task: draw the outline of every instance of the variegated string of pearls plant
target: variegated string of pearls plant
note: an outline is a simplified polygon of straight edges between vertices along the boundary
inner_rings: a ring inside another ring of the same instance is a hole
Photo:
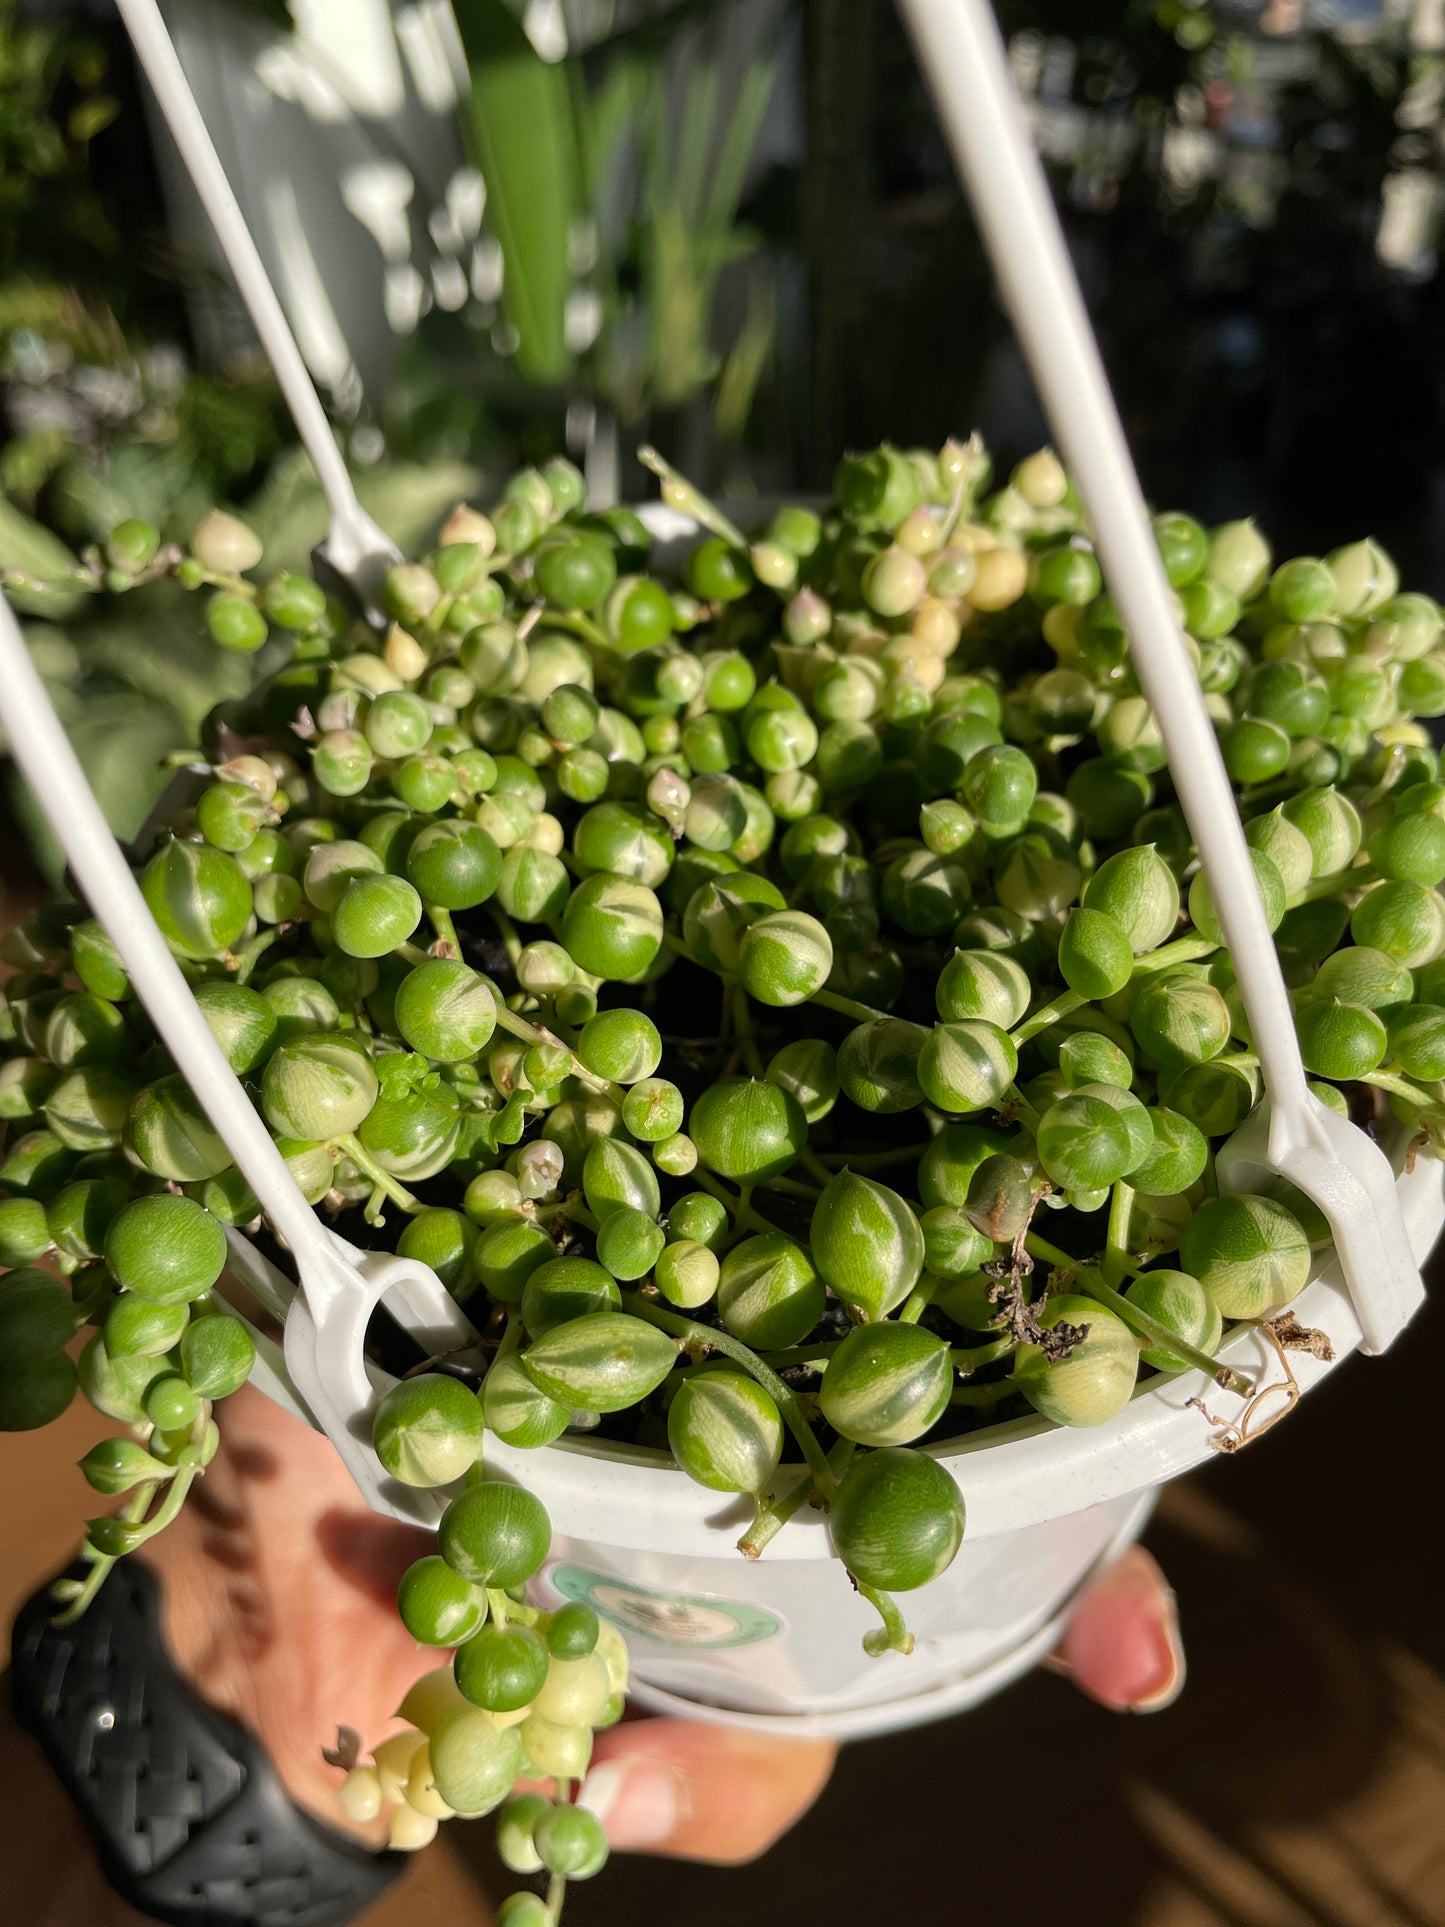
[[[805,1504],[825,1507],[836,1553],[881,1618],[873,1650],[910,1645],[895,1597],[945,1569],[965,1531],[959,1487],[923,1445],[1029,1410],[1082,1426],[1119,1412],[1145,1370],[1211,1372],[1224,1324],[1281,1308],[1304,1284],[1327,1227],[1297,1192],[1218,1196],[1211,1153],[1258,1101],[1259,1075],[1221,931],[1069,479],[1045,450],[990,493],[990,459],[976,439],[930,454],[884,447],[843,461],[828,511],[784,507],[754,541],[657,458],[665,498],[704,528],[676,583],[648,575],[649,538],[629,510],[589,514],[570,464],[519,473],[489,515],[459,507],[429,557],[391,570],[384,639],[300,574],[254,583],[261,545],[230,515],[211,515],[183,554],[127,522],[89,566],[115,592],[163,572],[206,594],[205,623],[222,648],[267,652],[254,696],[216,711],[203,734],[212,780],[145,865],[143,894],[307,1198],[361,1242],[386,1243],[433,1266],[484,1334],[481,1384],[444,1360],[401,1380],[375,1413],[375,1449],[395,1478],[459,1489],[398,1603],[418,1642],[455,1653],[406,1699],[407,1732],[345,1762],[351,1812],[390,1810],[393,1842],[418,1846],[445,1815],[498,1809],[503,1858],[551,1884],[505,1903],[508,1927],[556,1922],[565,1886],[605,1860],[602,1829],[570,1796],[627,1684],[622,1637],[584,1605],[528,1606],[551,1530],[535,1497],[483,1473],[483,1433],[537,1448],[573,1429],[663,1447],[704,1487],[753,1499],[752,1556]],[[1421,717],[1445,713],[1443,621],[1372,540],[1276,566],[1256,527],[1159,515],[1155,532],[1239,801],[1315,1090],[1342,1113],[1394,1119],[1432,1154],[1445,1145],[1445,792]],[[259,1206],[149,1028],[106,933],[77,903],[56,903],[4,940],[0,1261],[0,1425],[41,1426],[82,1392],[125,1428],[82,1462],[91,1485],[127,1504],[88,1528],[89,1575],[61,1603],[78,1613],[113,1562],[165,1527],[217,1447],[212,1405],[247,1378],[254,1339],[221,1292],[226,1224],[256,1228]]]

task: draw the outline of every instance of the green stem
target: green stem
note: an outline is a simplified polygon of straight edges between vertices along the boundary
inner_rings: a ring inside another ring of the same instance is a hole
[[[950,1355],[954,1368],[962,1372],[971,1373],[1005,1356],[1017,1347],[1013,1338],[1001,1338],[973,1348],[952,1348]]]
[[[866,1634],[863,1641],[865,1652],[875,1657],[889,1651],[907,1655],[913,1651],[914,1637],[908,1632],[900,1610],[890,1594],[865,1583],[850,1572],[850,1577],[858,1593],[878,1610],[883,1623],[882,1627]]]
[[[782,1500],[768,1504],[760,1501],[757,1517],[738,1543],[738,1549],[747,1557],[756,1558],[791,1518],[818,1492],[815,1480],[805,1472]],[[828,1462],[835,1475],[840,1478],[858,1449],[852,1441],[839,1439],[828,1454]]]
[[[765,1068],[754,1030],[750,1001],[740,982],[729,985],[732,997],[734,1026],[747,1068],[754,1078],[762,1079],[765,1075]]]
[[[394,953],[401,956],[404,960],[417,967],[433,960],[425,949],[409,940],[395,946]]]
[[[1422,1110],[1441,1109],[1442,1100],[1438,1090],[1434,1095],[1412,1080],[1397,1073],[1378,1071],[1364,1075],[1359,1081],[1396,1096]]]
[[[830,1499],[838,1484],[800,1401],[791,1388],[769,1368],[755,1352],[721,1328],[704,1325],[659,1306],[639,1293],[623,1292],[623,1304],[627,1310],[688,1343],[714,1348],[735,1359],[773,1398],[808,1463],[820,1491]]]
[[[980,1385],[964,1384],[955,1387],[950,1396],[950,1406],[988,1410],[1012,1396],[1015,1390],[1011,1380],[1006,1378]]]
[[[824,1165],[816,1154],[805,1148],[800,1154],[799,1161],[825,1188],[833,1181],[835,1174]]]
[[[918,1158],[928,1147],[927,1142],[908,1145],[881,1152],[856,1155],[837,1152],[821,1153],[821,1162],[845,1167],[854,1172],[866,1172],[908,1162]]]
[[[1082,1006],[1087,1001],[1081,994],[1071,991],[1064,991],[1042,1006],[1030,1017],[1010,1033],[1012,1042],[1018,1047],[1053,1024]]]
[[[916,1324],[929,1305],[943,1282],[942,1278],[932,1273],[925,1272],[898,1312],[898,1322]]]
[[[1030,1255],[1044,1259],[1055,1268],[1072,1270],[1082,1261],[1030,1230],[1025,1241],[1025,1247]]]
[[[91,1570],[63,1611],[51,1622],[56,1625],[72,1624],[81,1618],[98,1593],[105,1580],[118,1561],[115,1557],[99,1554],[87,1548],[83,1555],[91,1560]],[[119,1515],[126,1523],[139,1524],[151,1504],[158,1489],[158,1482],[148,1482],[138,1487]]]
[[[740,1195],[732,1191],[709,1173],[698,1167],[689,1176],[689,1182],[705,1190],[722,1202],[740,1223],[749,1226],[756,1231],[786,1235],[780,1228],[754,1210],[750,1202],[750,1186]]]
[[[514,925],[493,899],[488,901],[486,908],[489,915],[497,929],[514,969],[520,957],[523,945]]]
[[[362,1173],[372,1180],[373,1185],[408,1214],[415,1214],[423,1208],[420,1202],[393,1176],[382,1169],[359,1142],[354,1133],[344,1133],[332,1140],[338,1150],[344,1152]]]
[[[1005,1108],[1017,1119],[1023,1122],[1033,1134],[1037,1135],[1041,1121],[1039,1113],[1023,1096],[1016,1084],[1009,1084],[1001,1099],[1001,1108]]]
[[[573,1050],[555,1033],[530,1023],[509,1008],[503,1000],[493,997],[497,1026],[518,1039],[532,1045],[556,1048],[566,1051],[572,1063],[572,1073],[588,1088],[599,1094],[608,1095],[620,1108],[626,1094],[620,1086],[589,1071]]]
[[[439,944],[447,946],[446,954],[456,957],[460,957],[461,947],[450,912],[441,905],[425,904],[425,912],[435,931]]]
[[[1183,1358],[1228,1390],[1247,1397],[1256,1389],[1253,1381],[1189,1343],[1168,1327],[1122,1295],[1107,1283],[1096,1266],[1080,1265],[1075,1281],[1083,1291],[1106,1306],[1130,1328],[1157,1347]]]
[[[808,1184],[789,1178],[771,1178],[760,1184],[758,1188],[773,1191],[814,1202],[820,1194],[818,1186]]]
[[[258,932],[240,951],[233,953],[235,964],[235,980],[238,984],[246,985],[261,957],[269,947],[277,941],[282,932],[278,925]]]
[[[1291,908],[1319,899],[1333,897],[1375,881],[1378,874],[1373,865],[1367,862],[1316,878],[1288,898],[1286,907]]]
[[[644,445],[637,452],[637,459],[664,483],[663,497],[670,505],[691,516],[701,524],[735,547],[746,550],[748,545],[747,539],[730,519],[706,496],[650,446]]]
[[[857,1022],[867,1022],[885,1019],[889,1014],[859,1001],[823,989],[814,993],[809,1002],[854,1018]]]
[[[548,629],[561,629],[574,634],[600,648],[615,654],[612,640],[601,626],[580,612],[565,612],[554,607],[547,610]]]
[[[1128,1238],[1134,1192],[1127,1182],[1120,1180],[1113,1188],[1106,1239],[1107,1249],[1104,1266],[1104,1272],[1110,1283],[1116,1285],[1119,1277],[1128,1269],[1129,1249]]]
[[[805,1363],[817,1359],[828,1359],[836,1350],[843,1340],[824,1340],[813,1342],[805,1342],[795,1347],[761,1352],[758,1354],[769,1367],[781,1368]]]
[[[1218,944],[1201,937],[1182,937],[1162,946],[1155,951],[1137,959],[1132,970],[1131,979],[1149,975],[1188,962],[1198,961],[1217,952],[1221,948]]]

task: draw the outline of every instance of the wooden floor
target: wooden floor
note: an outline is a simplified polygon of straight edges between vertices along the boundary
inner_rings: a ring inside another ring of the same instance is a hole
[[[628,1927],[661,1913],[678,1927],[795,1927],[800,1917],[845,1927],[911,1922],[1013,1927],[1445,1927],[1445,1589],[1441,1583],[1441,1372],[1445,1309],[1439,1298],[1387,1360],[1357,1361],[1267,1440],[1168,1493],[1149,1539],[1179,1589],[1191,1680],[1177,1706],[1152,1719],[1118,1720],[1081,1702],[1060,1679],[1038,1673],[970,1716],[848,1749],[826,1798],[788,1841],[755,1867],[727,1872],[621,1859],[568,1902],[568,1927]],[[72,1464],[105,1422],[76,1409],[60,1427],[0,1444],[0,1616],[71,1550],[86,1494]],[[368,1917],[368,1927],[482,1927],[491,1917],[485,1894],[504,1892],[482,1822],[426,1853],[407,1883]]]

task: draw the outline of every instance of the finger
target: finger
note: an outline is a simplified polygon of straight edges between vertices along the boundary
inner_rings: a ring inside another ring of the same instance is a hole
[[[736,1864],[756,1858],[793,1825],[814,1803],[831,1774],[837,1748],[822,1741],[777,1739],[743,1730],[662,1718],[620,1725],[599,1736],[593,1764],[578,1797],[606,1823],[610,1841],[618,1849],[661,1853],[706,1862]]]
[[[1132,1547],[1088,1590],[1049,1664],[1071,1677],[1083,1692],[1111,1710],[1144,1713],[1162,1710],[1177,1698],[1185,1683],[1186,1667],[1179,1631],[1175,1598],[1156,1561],[1144,1548]]]

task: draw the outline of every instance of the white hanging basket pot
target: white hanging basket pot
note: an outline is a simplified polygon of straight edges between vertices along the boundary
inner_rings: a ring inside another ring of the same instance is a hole
[[[755,1562],[732,1549],[746,1521],[735,1502],[702,1492],[663,1456],[580,1439],[529,1454],[491,1446],[490,1464],[526,1482],[549,1509],[557,1539],[539,1582],[546,1603],[582,1597],[626,1631],[643,1703],[775,1730],[848,1735],[900,1726],[973,1703],[1024,1669],[1047,1647],[1089,1575],[1140,1530],[1158,1484],[1208,1459],[1230,1422],[1244,1435],[1268,1416],[1194,1374],[1149,1381],[1115,1419],[1084,1432],[1030,1419],[931,1449],[962,1489],[969,1517],[961,1551],[941,1577],[908,1598],[915,1652],[869,1659],[861,1647],[873,1610],[850,1594],[819,1514],[796,1515]],[[1229,782],[1178,631],[1149,526],[1038,169],[1020,127],[995,28],[982,0],[911,0],[907,7],[1023,339],[1080,490],[1224,930],[1262,1074],[1265,1100],[1216,1157],[1221,1188],[1249,1191],[1282,1174],[1314,1201],[1331,1225],[1335,1254],[1291,1306],[1301,1325],[1324,1334],[1335,1355],[1384,1350],[1420,1302],[1419,1263],[1445,1222],[1441,1165],[1425,1159],[1407,1173],[1364,1134],[1311,1096]],[[285,1319],[285,1354],[261,1347],[255,1381],[325,1431],[376,1511],[432,1525],[448,1496],[390,1482],[367,1441],[367,1414],[390,1381],[364,1355],[368,1315],[381,1299],[431,1357],[466,1347],[476,1336],[433,1272],[415,1261],[355,1250],[315,1218],[207,1027],[106,828],[8,612],[0,606],[0,718],[95,915],[105,924],[161,1038],[296,1261],[300,1290],[232,1233],[235,1272]],[[328,495],[334,526],[321,560],[369,604],[394,550],[357,508],[350,482],[151,0],[121,0],[121,8],[247,299]],[[1255,1379],[1310,1390],[1333,1366],[1307,1351],[1279,1355],[1256,1328],[1239,1328],[1220,1356]]]

